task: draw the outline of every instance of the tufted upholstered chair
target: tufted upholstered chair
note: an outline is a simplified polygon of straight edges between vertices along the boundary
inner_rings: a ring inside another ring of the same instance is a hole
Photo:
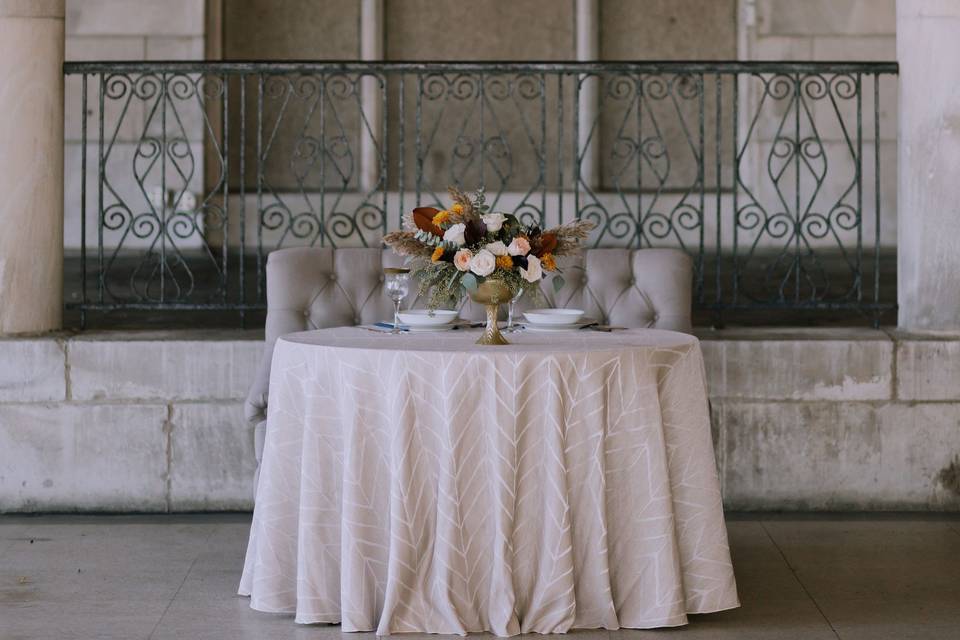
[[[302,248],[279,249],[269,254],[267,262],[267,311],[264,352],[245,404],[246,417],[254,426],[256,456],[259,468],[265,434],[267,398],[271,362],[276,339],[282,335],[305,330],[369,323],[391,318],[392,304],[383,291],[383,267],[402,265],[402,259],[390,251],[377,248]],[[674,249],[587,249],[579,256],[565,259],[560,264],[565,285],[554,293],[551,274],[540,285],[548,306],[583,308],[587,315],[612,325],[690,331],[692,262],[686,254]],[[484,318],[484,308],[467,301],[461,309],[461,317],[476,320]],[[423,306],[413,287],[404,307]],[[519,304],[521,309],[537,303],[525,300]]]

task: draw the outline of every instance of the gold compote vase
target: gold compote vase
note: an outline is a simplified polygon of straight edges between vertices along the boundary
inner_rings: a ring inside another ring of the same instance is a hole
[[[469,292],[471,299],[476,303],[484,305],[486,310],[486,325],[481,336],[475,344],[488,345],[505,345],[510,344],[501,333],[498,326],[498,313],[500,304],[509,302],[512,296],[509,286],[503,281],[498,279],[487,279]]]

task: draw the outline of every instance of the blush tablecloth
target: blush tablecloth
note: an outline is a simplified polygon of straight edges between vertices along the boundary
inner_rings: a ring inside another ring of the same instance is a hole
[[[259,611],[293,613],[299,623],[342,623],[342,631],[464,633],[484,630],[500,635],[564,632],[572,628],[650,628],[686,624],[687,614],[719,611],[739,606],[728,546],[711,435],[702,357],[696,337],[658,330],[511,335],[512,346],[474,346],[477,333],[469,331],[392,336],[354,327],[292,334],[277,341],[270,380],[267,435],[247,555],[239,592]]]

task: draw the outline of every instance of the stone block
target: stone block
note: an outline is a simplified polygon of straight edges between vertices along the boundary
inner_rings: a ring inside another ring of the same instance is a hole
[[[50,405],[0,404],[0,511],[162,511],[166,509],[167,437],[165,430],[168,409],[161,405]]]
[[[709,391],[712,399],[730,398],[768,400],[883,400],[892,398],[892,371],[893,343],[883,333],[864,330],[855,341],[837,334],[834,339],[806,340],[801,336],[748,340],[727,339],[719,332],[703,343]]]
[[[164,0],[160,2],[153,0],[68,0],[66,10],[66,30],[68,35],[167,35],[200,36],[204,35],[204,0]]]
[[[183,404],[174,406],[171,422],[170,502],[172,511],[215,511],[252,509],[253,501],[253,481],[256,464],[253,443],[253,429],[243,417],[243,403],[239,402]]]
[[[600,58],[605,60],[733,60],[737,55],[736,0],[716,0],[706,3],[699,0],[645,0],[640,8],[634,0],[603,0],[600,4]],[[541,1],[544,13],[554,12],[557,4]],[[555,41],[554,47],[565,41],[545,36],[544,42]],[[523,29],[529,24],[524,21],[517,21],[514,28]],[[546,4],[554,5],[547,10]]]
[[[897,342],[897,398],[901,400],[947,400],[960,401],[960,340],[905,340]]]
[[[132,36],[128,37],[74,36],[66,36],[65,41],[65,61],[119,61],[140,60],[144,59],[145,41],[143,37]]]
[[[815,403],[723,403],[723,427],[725,442],[724,491],[725,506],[732,509],[779,509],[790,510],[864,508],[878,497],[876,486],[880,479],[882,442],[879,423],[874,408],[868,404]]]
[[[174,400],[243,399],[255,373],[262,351],[262,341],[253,340],[158,339],[154,336],[146,336],[139,340],[133,332],[126,339],[98,337],[94,334],[71,341],[69,348],[70,379],[73,397],[78,400],[120,400],[153,399]]]
[[[897,57],[896,50],[896,38],[894,34],[875,36],[818,36],[813,38],[812,55],[810,59],[826,61],[895,61]]]
[[[224,59],[243,60],[276,60],[291,59],[338,60],[357,59],[359,54],[360,3],[355,0],[325,0],[321,3],[310,0],[230,0],[223,13],[223,32],[228,34],[224,42]],[[389,3],[385,3],[385,11],[389,11]]]
[[[725,451],[724,477],[725,505],[730,509],[827,510],[858,510],[931,509],[954,510],[960,508],[960,408],[960,404],[899,404],[877,405],[870,403],[748,403],[724,402],[721,416]]]
[[[960,510],[960,403],[898,403],[883,407],[878,410],[882,441],[882,460],[877,461],[881,469],[876,489],[878,496],[859,508],[868,509],[875,505],[891,509]]]
[[[769,36],[765,37],[756,37],[750,57],[755,60],[774,61],[806,61],[812,59],[813,52],[812,45],[812,39],[808,37],[788,36]]]
[[[146,41],[146,59],[160,61],[183,60],[196,61],[204,59],[204,39],[200,37],[148,37]]]
[[[760,0],[757,4],[757,31],[762,34],[789,35],[890,35],[896,33],[896,0],[785,0]]]
[[[0,402],[63,401],[66,397],[66,374],[65,369],[66,359],[63,344],[55,338],[23,339],[0,339]]]

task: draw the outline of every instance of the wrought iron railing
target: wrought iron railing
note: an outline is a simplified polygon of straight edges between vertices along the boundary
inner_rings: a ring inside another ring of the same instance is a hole
[[[64,65],[68,91],[68,170],[67,252],[79,258],[77,296],[67,305],[82,312],[161,309],[249,311],[264,308],[264,256],[275,248],[297,245],[374,246],[411,206],[442,202],[445,186],[484,187],[493,206],[548,224],[582,216],[597,221],[594,246],[680,247],[695,259],[695,306],[718,314],[731,310],[854,310],[874,319],[894,305],[883,267],[894,246],[895,125],[897,63],[730,62],[548,63],[276,63],[212,62],[165,63],[75,62]]]

